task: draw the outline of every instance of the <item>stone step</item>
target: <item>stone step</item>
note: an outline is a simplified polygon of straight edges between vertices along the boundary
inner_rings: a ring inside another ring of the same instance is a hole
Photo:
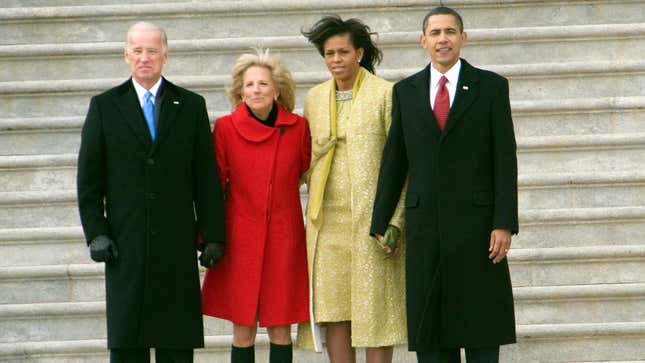
[[[585,247],[517,248],[515,243],[509,254],[509,262],[512,278],[513,286],[520,287],[573,285],[600,284],[645,283],[645,242],[638,245],[613,245]]]
[[[0,228],[0,268],[40,265],[44,265],[90,263],[90,257],[81,227],[75,226],[73,227],[31,228]]]
[[[510,79],[510,88],[511,98],[515,101],[569,98],[573,95],[579,99],[610,97],[645,97],[645,60],[635,61],[614,62],[604,61],[547,63],[504,65],[482,65],[482,67],[506,76]],[[127,78],[115,78],[0,82],[0,108],[7,110],[2,117],[11,118],[34,117],[49,117],[53,108],[57,110],[58,115],[82,115],[86,114],[91,96],[120,84]],[[230,81],[229,75],[207,75],[170,78],[170,80],[201,94],[205,97],[209,110],[220,110],[229,108],[224,90]],[[297,83],[296,100],[298,105],[302,105],[306,93],[312,86],[329,78],[329,73],[325,71],[316,72],[295,72],[294,77]],[[416,72],[418,68],[413,69],[380,69],[376,73],[390,80],[398,80]],[[543,87],[547,82],[550,87]]]
[[[637,170],[622,172],[580,172],[544,174],[539,173],[533,174],[519,174],[518,179],[519,188],[518,197],[519,208],[523,210],[530,209],[546,209],[572,207],[571,208],[613,207],[645,205],[645,172]]]
[[[627,133],[639,133],[645,131],[645,125],[642,121],[645,117],[645,97],[618,97],[557,99],[537,100],[511,100],[515,130],[518,137],[531,136],[555,136],[559,135]]]
[[[98,6],[68,6],[0,9],[0,33],[5,34],[2,44],[53,43],[62,41],[83,42],[119,41],[124,40],[127,27],[138,19],[145,18],[167,27],[170,39],[217,38],[249,36],[255,32],[273,35],[299,35],[301,29],[311,26],[322,14],[339,13],[346,17],[357,17],[366,21],[373,31],[381,32],[400,31],[420,31],[423,17],[430,7],[425,0],[405,0],[394,3],[387,0],[362,1],[358,0],[306,0],[297,2],[286,0],[263,0],[259,1],[219,1],[184,3],[142,4],[125,4]],[[521,0],[508,0],[503,7],[495,0],[483,0],[476,3],[460,2],[451,5],[460,11],[465,21],[465,28],[496,28],[619,23],[639,23],[645,20],[639,1],[624,1],[618,7],[611,0],[598,0],[590,2],[529,2]],[[280,26],[276,26],[275,18],[280,18]],[[73,22],[60,20],[74,18]]]
[[[95,340],[58,341],[38,342],[25,342],[4,344],[0,342],[0,359],[5,363],[105,363],[108,358],[105,340]],[[232,335],[225,335],[221,336],[205,336],[205,348],[195,350],[194,355],[195,363],[230,363],[230,348],[232,341]],[[295,349],[293,355],[294,363],[319,363],[328,362],[326,354],[316,353],[310,351]],[[259,333],[256,340],[255,353],[257,362],[268,362],[268,349],[269,341],[267,333]],[[416,356],[408,352],[405,346],[399,346],[394,349],[394,363],[416,363]],[[360,348],[357,355],[357,362],[362,363],[366,362]]]
[[[519,301],[534,299],[537,293],[530,289],[541,286],[554,288],[546,291],[569,291],[569,286],[589,285],[589,298],[593,297],[593,292],[597,291],[599,296],[607,300],[605,287],[613,288],[622,284],[629,284],[630,289],[645,282],[645,244],[634,246],[627,245],[584,247],[524,248],[512,248],[509,254],[509,262],[513,284],[520,293]],[[18,304],[68,302],[84,302],[101,301],[105,298],[103,269],[103,264],[92,263],[85,255],[83,259],[74,264],[32,265],[15,265],[0,267],[0,304]],[[565,292],[552,298],[565,301]],[[87,247],[78,245],[77,248],[87,253]],[[581,298],[576,289],[576,295],[568,300]],[[623,290],[609,289],[614,292]],[[202,276],[205,269],[201,269]],[[639,286],[645,289],[645,285]]]
[[[602,323],[608,321],[645,321],[645,283],[635,283],[633,284],[606,284],[590,285],[517,287],[513,288],[516,307],[516,322],[521,325],[538,324]]]
[[[55,227],[78,226],[80,222],[76,200],[76,190],[55,190],[57,191],[37,192],[6,192],[0,194],[0,204],[2,207],[0,210],[0,225],[2,228],[39,227]]]
[[[631,133],[627,134],[589,135],[577,135],[534,137],[517,137],[518,153],[518,173],[523,174],[583,172],[641,170],[645,156],[645,133]]]
[[[0,332],[0,343],[9,343],[25,341],[73,340],[90,338],[99,339],[104,339],[106,335],[105,302],[101,301],[86,301],[84,302],[45,303],[15,304],[0,304],[0,318],[3,328]],[[230,333],[232,328],[229,322],[221,319],[207,318],[204,322],[204,332],[208,335],[221,335]]]
[[[642,121],[645,116],[645,96],[643,97],[618,97],[579,99],[563,99],[528,101],[512,101],[516,137],[554,136],[561,135],[585,135],[627,133],[645,133],[645,125]],[[76,152],[79,146],[81,129],[85,116],[28,117],[22,118],[0,118],[0,158],[4,155],[54,154]],[[210,112],[210,119],[213,120],[231,111],[224,108]],[[22,185],[7,185],[8,190],[20,190]],[[298,108],[294,111],[302,115],[302,109]],[[0,182],[0,191],[6,186]]]
[[[627,363],[642,362],[642,347],[645,342],[645,324],[638,322],[617,322],[611,323],[517,325],[518,344],[503,346],[500,353],[500,362],[504,363],[531,362],[600,362]],[[18,363],[48,363],[105,362],[107,355],[105,339],[89,340],[49,341],[44,342],[32,341],[23,341],[15,343],[0,343],[0,358],[3,362]],[[196,363],[215,362],[223,363],[230,361],[229,351],[232,340],[231,335],[205,337],[206,349],[196,350]],[[311,363],[326,362],[326,354],[318,354],[297,349],[294,353],[294,363]],[[267,361],[268,336],[259,333],[256,349],[258,361]],[[405,347],[395,348],[394,363],[411,363],[416,362],[415,356],[405,351]],[[363,354],[358,354],[358,362],[364,362]]]
[[[629,245],[644,245],[645,225],[645,207],[641,206],[634,207],[592,208],[535,209],[529,210],[520,210],[520,233],[513,237],[513,247],[518,248],[542,248]]]
[[[76,172],[77,154],[54,154],[52,155],[26,155],[22,156],[18,155],[0,156],[0,195],[12,192],[57,190],[66,189],[73,189],[76,185]]]
[[[645,57],[645,49],[639,46],[645,36],[645,23],[631,24],[607,24],[487,29],[473,29],[468,31],[468,42],[461,55],[473,63],[482,64],[508,64],[531,63],[549,53],[549,62],[563,62],[597,60],[637,60]],[[0,79],[15,81],[39,80],[74,79],[82,75],[90,75],[100,68],[102,77],[126,77],[129,69],[123,60],[123,41],[96,43],[68,43],[0,45]],[[322,71],[326,69],[319,54],[301,34],[286,36],[270,36],[173,40],[169,41],[170,59],[164,71],[168,77],[173,78],[194,75],[229,75],[232,66],[239,55],[250,51],[250,47],[261,46],[270,49],[272,53],[281,55],[293,72]],[[405,32],[380,32],[377,39],[384,54],[380,68],[386,69],[407,68],[418,68],[427,63],[428,55],[419,44],[419,30]]]
[[[520,149],[518,155],[519,170],[523,178],[520,191],[521,214],[531,213],[543,209],[549,211],[555,208],[567,212],[566,207],[606,209],[628,207],[642,204],[643,176],[640,171],[632,173],[625,170],[638,170],[645,158],[645,138],[619,138],[615,145],[603,145],[604,140],[588,139],[596,145],[580,145],[577,150],[570,141],[559,145],[563,138],[554,139],[550,149],[545,145],[540,146],[519,138]],[[59,175],[60,179],[72,180],[72,184],[56,185],[49,190],[6,192],[0,193],[0,228],[75,226],[80,223],[72,175],[65,177]],[[577,169],[583,172],[579,178],[573,173],[557,174]],[[42,174],[41,169],[27,170],[27,175]],[[576,180],[580,183],[576,185],[567,185],[572,180]],[[544,172],[547,177],[539,175],[541,165]],[[634,139],[638,143],[634,145],[626,144]],[[593,171],[606,173],[592,176]],[[611,169],[624,169],[614,174]],[[74,172],[70,169],[66,169],[67,175]],[[532,200],[539,200],[534,206]]]

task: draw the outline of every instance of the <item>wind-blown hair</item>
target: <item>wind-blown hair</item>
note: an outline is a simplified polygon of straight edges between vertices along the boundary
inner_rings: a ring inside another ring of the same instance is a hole
[[[228,100],[235,109],[242,101],[241,92],[243,84],[244,73],[251,67],[256,66],[264,67],[270,71],[273,82],[279,95],[277,101],[282,107],[289,111],[293,111],[295,104],[295,83],[290,72],[280,58],[269,53],[269,50],[256,49],[256,54],[243,54],[237,60],[232,69],[232,84],[227,88]]]
[[[351,42],[355,49],[363,48],[363,56],[359,64],[371,73],[374,73],[375,66],[381,62],[382,58],[382,53],[372,40],[371,36],[378,33],[371,32],[370,28],[358,19],[354,18],[346,20],[342,20],[340,16],[334,14],[325,16],[316,22],[308,31],[302,30],[301,32],[319,51],[320,55],[324,57],[324,45],[327,39],[334,36],[339,35],[349,34]]]

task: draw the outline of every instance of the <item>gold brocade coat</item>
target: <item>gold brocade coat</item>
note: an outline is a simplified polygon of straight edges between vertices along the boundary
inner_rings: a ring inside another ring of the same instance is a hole
[[[383,251],[375,242],[369,234],[373,206],[382,152],[391,122],[392,83],[366,72],[359,90],[353,98],[346,142],[351,186],[352,235],[348,240],[352,245],[351,287],[352,345],[356,347],[380,347],[407,343],[405,304],[405,247],[403,242],[400,253],[396,256],[386,259]],[[299,325],[297,346],[322,351],[320,328],[315,323],[313,275],[318,233],[325,218],[323,209],[317,216],[312,216],[312,204],[308,203],[306,217],[306,228],[310,299],[311,327],[308,323]],[[333,81],[329,80],[312,88],[307,94],[304,111],[309,124],[313,143],[324,144],[330,138],[330,94]],[[309,192],[324,189],[325,169],[322,162],[316,162],[312,167],[308,185]],[[401,200],[390,223],[403,230],[403,205]]]

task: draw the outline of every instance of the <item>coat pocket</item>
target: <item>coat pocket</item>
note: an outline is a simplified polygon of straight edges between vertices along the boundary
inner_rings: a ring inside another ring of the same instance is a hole
[[[419,206],[420,200],[420,196],[416,193],[409,192],[406,194],[405,203],[405,208],[416,208]]]
[[[488,206],[494,204],[494,200],[492,191],[488,190],[483,190],[479,191],[474,191],[472,197],[472,204],[476,206]]]

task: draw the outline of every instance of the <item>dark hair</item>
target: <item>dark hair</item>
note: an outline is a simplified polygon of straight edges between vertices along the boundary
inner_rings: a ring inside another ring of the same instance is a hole
[[[343,20],[339,16],[334,14],[325,16],[315,23],[308,31],[302,30],[301,32],[318,50],[320,55],[324,57],[324,43],[331,37],[339,35],[349,34],[351,42],[355,49],[363,48],[363,56],[359,64],[370,72],[374,74],[374,67],[382,61],[382,53],[371,39],[371,35],[377,35],[377,33],[370,31],[370,28],[358,19],[354,18]]]
[[[422,33],[425,34],[426,29],[429,17],[436,15],[452,15],[456,19],[460,32],[464,33],[463,32],[464,28],[463,27],[463,21],[461,17],[458,12],[451,8],[443,6],[439,6],[434,8],[428,12],[425,16],[423,20],[422,27]]]

